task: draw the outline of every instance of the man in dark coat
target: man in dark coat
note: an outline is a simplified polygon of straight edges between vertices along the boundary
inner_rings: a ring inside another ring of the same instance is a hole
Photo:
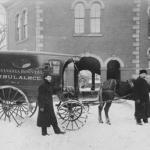
[[[42,131],[42,135],[48,135],[47,131],[47,127],[50,127],[51,124],[53,128],[55,133],[58,134],[63,134],[66,132],[62,132],[58,126],[57,120],[55,114],[53,105],[53,101],[52,96],[55,91],[52,81],[52,76],[48,74],[50,73],[45,73],[43,79],[44,77],[44,83],[39,86],[38,93],[38,104],[39,108],[37,120],[37,126],[41,127]]]
[[[142,122],[141,121],[145,122],[143,123],[148,123],[149,112],[150,110],[149,111],[150,106],[149,97],[149,85],[145,78],[146,78],[147,74],[147,71],[145,70],[140,70],[139,76],[135,81],[134,87],[135,101],[135,118],[138,125],[142,125]]]

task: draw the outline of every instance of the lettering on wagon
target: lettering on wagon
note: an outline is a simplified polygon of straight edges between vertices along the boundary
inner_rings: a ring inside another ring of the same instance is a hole
[[[8,73],[21,74],[42,74],[42,71],[39,69],[31,69],[27,70],[19,69],[0,69],[0,73]]]
[[[13,69],[1,68],[0,71],[0,79],[4,79],[17,80],[43,80],[41,79],[42,71],[39,69],[35,69],[37,70],[31,69],[27,70],[19,69]]]
[[[6,79],[19,80],[41,80],[41,77],[39,76],[32,76],[18,75],[19,76],[15,75],[10,75],[2,74],[4,75],[0,75],[0,79]]]

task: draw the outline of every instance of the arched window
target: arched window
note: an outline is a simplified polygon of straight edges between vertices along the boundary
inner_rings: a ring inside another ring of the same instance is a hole
[[[150,38],[150,8],[147,9],[148,17],[148,38]]]
[[[91,28],[91,33],[100,33],[100,21],[101,11],[101,7],[99,3],[93,3],[91,7],[90,16],[90,28],[91,26],[90,30]]]
[[[23,23],[22,21],[23,29],[23,37],[21,38],[26,39],[28,38],[28,15],[27,10],[24,10],[22,15],[22,19]]]
[[[0,4],[0,49],[5,49],[6,47],[6,34],[7,30],[6,19],[6,11],[4,7]]]
[[[16,41],[22,40],[21,39],[21,17],[18,13],[16,16]]]
[[[85,15],[84,5],[82,3],[78,3],[78,5],[77,3],[74,10],[75,24],[75,33],[84,33],[84,21],[85,17],[84,19]]]

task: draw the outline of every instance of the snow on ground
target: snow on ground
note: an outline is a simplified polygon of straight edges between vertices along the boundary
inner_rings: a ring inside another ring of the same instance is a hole
[[[16,127],[16,124],[12,122],[11,123],[2,121],[0,121],[0,144],[1,150],[101,150],[142,150],[150,150],[150,123],[142,126],[136,125],[134,118],[134,103],[131,101],[121,103],[113,103],[110,109],[110,116],[112,125],[102,124],[98,124],[98,119],[97,106],[91,106],[89,112],[87,121],[84,127],[77,131],[72,131],[68,132],[64,135],[56,135],[51,128],[47,129],[51,136],[44,136],[46,137],[41,136],[41,130],[36,126],[36,122],[37,114],[36,114],[31,118],[27,119],[21,127]]]

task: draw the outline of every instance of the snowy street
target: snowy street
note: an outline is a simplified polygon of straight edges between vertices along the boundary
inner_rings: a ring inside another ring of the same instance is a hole
[[[56,135],[51,128],[47,129],[50,135],[45,137],[41,136],[41,130],[36,125],[36,121],[37,115],[36,113],[33,117],[26,120],[21,127],[16,127],[16,124],[12,122],[11,123],[2,121],[0,121],[0,144],[2,150],[142,150],[150,150],[150,123],[142,126],[136,125],[134,118],[134,105],[133,101],[129,101],[122,103],[113,103],[111,107],[109,112],[112,125],[108,125],[104,123],[100,124],[98,123],[97,106],[91,106],[89,112],[87,121],[84,127],[77,131],[69,131],[64,135]]]

